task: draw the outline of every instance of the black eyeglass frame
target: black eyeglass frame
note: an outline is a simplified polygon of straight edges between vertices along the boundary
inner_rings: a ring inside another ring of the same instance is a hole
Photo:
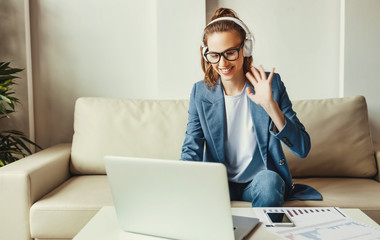
[[[239,54],[242,47],[243,49],[244,44],[244,40],[239,47],[240,48],[228,49],[220,53],[216,52],[208,52],[204,53],[204,56],[207,61],[208,62],[212,64],[215,64],[219,62],[222,56],[228,61],[235,61],[239,58]],[[238,54],[237,58],[233,60],[229,60],[225,55],[226,52],[233,51],[233,50],[237,50]],[[219,56],[218,61],[214,62],[210,62],[206,56],[210,54],[218,54]]]

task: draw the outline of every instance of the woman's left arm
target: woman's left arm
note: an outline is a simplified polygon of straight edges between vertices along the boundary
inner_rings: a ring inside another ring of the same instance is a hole
[[[303,125],[296,116],[296,114],[292,108],[292,104],[289,98],[285,87],[278,74],[274,74],[274,67],[267,78],[262,66],[260,65],[258,70],[252,66],[252,73],[247,73],[246,75],[248,79],[253,85],[255,89],[255,93],[254,95],[248,87],[248,95],[252,101],[264,108],[272,120],[270,124],[269,133],[281,141],[297,156],[302,158],[306,157],[310,150],[311,145],[310,142],[310,138]],[[279,93],[279,98],[277,101],[273,98],[272,85],[273,78],[275,78],[275,84],[277,85]]]

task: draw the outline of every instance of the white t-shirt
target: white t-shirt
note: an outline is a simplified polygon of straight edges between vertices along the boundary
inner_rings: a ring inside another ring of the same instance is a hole
[[[224,92],[226,115],[226,124],[225,149],[226,164],[229,181],[234,182],[245,183],[251,181],[257,173],[265,168],[261,155],[259,151],[249,105],[249,101],[246,91],[247,83],[240,94],[233,96],[227,96]]]

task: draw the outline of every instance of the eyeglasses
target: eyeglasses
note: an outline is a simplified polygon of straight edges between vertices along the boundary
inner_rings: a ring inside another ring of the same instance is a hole
[[[239,48],[233,49],[229,49],[221,53],[213,52],[206,52],[204,55],[207,61],[212,64],[215,64],[219,62],[222,55],[226,60],[230,61],[234,61],[238,59],[240,50],[244,45],[244,41],[243,41]]]

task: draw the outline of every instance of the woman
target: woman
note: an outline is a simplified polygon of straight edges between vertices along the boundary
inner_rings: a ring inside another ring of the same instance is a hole
[[[181,159],[195,161],[218,162],[225,164],[228,175],[231,200],[241,200],[251,202],[253,207],[281,207],[285,200],[321,200],[321,195],[314,189],[308,186],[293,183],[281,145],[281,141],[296,155],[300,157],[306,157],[310,149],[310,137],[292,109],[292,105],[279,75],[272,70],[268,75],[261,65],[256,69],[252,64],[252,37],[250,31],[231,9],[221,8],[215,12],[211,22],[205,27],[202,45],[202,68],[205,74],[204,80],[194,84],[190,99],[189,114],[186,135],[182,149]]]

